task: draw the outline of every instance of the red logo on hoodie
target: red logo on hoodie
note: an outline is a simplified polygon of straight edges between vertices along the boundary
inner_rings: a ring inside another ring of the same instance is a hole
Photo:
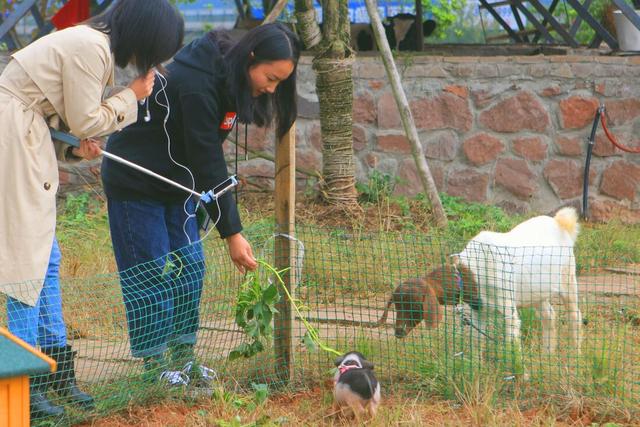
[[[227,112],[225,115],[223,120],[220,125],[220,129],[225,131],[229,131],[233,129],[236,119],[236,113],[234,112]]]

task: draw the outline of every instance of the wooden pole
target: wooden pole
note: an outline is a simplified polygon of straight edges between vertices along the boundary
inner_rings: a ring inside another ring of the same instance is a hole
[[[274,6],[267,16],[266,16],[261,25],[274,22],[282,12],[286,5],[288,0],[278,0],[278,1]]]
[[[294,236],[295,230],[295,122],[285,136],[277,143],[275,161],[275,196],[276,236],[274,249],[275,267],[279,270],[289,268],[282,276],[284,283],[291,295],[295,295],[296,273],[295,241],[289,238]],[[292,311],[290,302],[286,296],[281,293],[282,297],[277,306],[278,312],[274,318],[274,340],[276,364],[276,373],[280,380],[286,383],[293,379]]]
[[[295,176],[296,172],[295,157],[295,122],[287,133],[277,143],[275,155],[275,199],[276,233],[274,252],[275,266],[277,270],[289,269],[281,276],[290,295],[294,295],[296,279],[295,275],[296,269],[295,242],[286,236],[293,237],[295,232]],[[278,312],[274,317],[275,372],[281,382],[288,383],[293,379],[294,369],[292,334],[293,325],[291,303],[281,291],[281,299],[277,306]],[[267,24],[275,21],[287,4],[287,0],[279,0],[265,19],[261,25]]]
[[[296,172],[295,157],[295,122],[287,133],[277,143],[275,155],[275,199],[276,233],[274,252],[276,270],[289,269],[281,276],[290,295],[294,295],[296,279],[295,275],[296,269],[295,242],[286,236],[293,237],[295,232],[295,176]],[[291,303],[281,291],[281,299],[277,306],[278,312],[274,317],[275,372],[281,382],[288,383],[293,379],[294,369],[292,334],[293,325]],[[274,22],[287,4],[287,0],[279,0],[265,18],[261,25]]]
[[[426,194],[430,200],[436,222],[439,227],[445,227],[448,222],[434,181],[427,163],[425,159],[413,117],[404,91],[401,82],[381,20],[379,16],[375,0],[365,0],[372,27],[382,59],[388,75],[401,118],[405,133],[412,147],[412,152],[420,179]]]

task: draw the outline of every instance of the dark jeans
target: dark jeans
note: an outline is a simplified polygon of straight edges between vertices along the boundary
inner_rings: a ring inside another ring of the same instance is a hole
[[[183,203],[169,204],[146,201],[121,201],[108,198],[109,221],[114,252],[118,267],[126,311],[132,356],[137,357],[147,357],[161,354],[172,344],[195,344],[199,320],[199,307],[205,270],[203,251],[200,243],[190,244],[185,231],[193,243],[199,239],[198,226],[195,218],[190,218],[182,230],[186,218]],[[193,212],[196,204],[191,200],[187,205],[187,211]]]

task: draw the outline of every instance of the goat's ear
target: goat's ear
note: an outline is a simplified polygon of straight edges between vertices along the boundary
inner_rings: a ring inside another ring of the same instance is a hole
[[[374,364],[371,362],[367,360],[362,360],[362,366],[364,369],[368,369],[373,370],[374,368]]]
[[[458,267],[460,264],[460,259],[459,254],[450,254],[449,257],[450,261],[453,266]]]
[[[336,358],[334,362],[334,363],[336,367],[341,366],[339,365],[343,362],[344,358],[343,356]]]

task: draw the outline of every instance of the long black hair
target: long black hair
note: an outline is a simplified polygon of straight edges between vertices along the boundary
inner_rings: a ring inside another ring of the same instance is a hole
[[[277,125],[276,130],[278,137],[282,137],[290,128],[297,116],[296,97],[296,69],[302,46],[299,38],[291,29],[280,23],[273,23],[259,26],[251,30],[226,51],[224,55],[228,73],[227,80],[229,84],[229,94],[235,105],[239,120],[244,123],[254,123],[261,127],[271,124],[274,117],[274,111],[277,118]],[[287,79],[280,82],[273,94],[262,94],[255,98],[253,97],[249,78],[249,68],[260,63],[270,62],[277,60],[291,60],[294,65],[293,71]]]
[[[103,13],[94,17],[87,21],[88,25],[97,30],[109,35],[111,48],[118,66],[124,68],[130,63],[134,63],[136,68],[140,75],[147,73],[151,68],[156,67],[162,71],[162,62],[166,61],[172,57],[182,45],[184,34],[184,21],[178,10],[166,0],[119,0]]]

